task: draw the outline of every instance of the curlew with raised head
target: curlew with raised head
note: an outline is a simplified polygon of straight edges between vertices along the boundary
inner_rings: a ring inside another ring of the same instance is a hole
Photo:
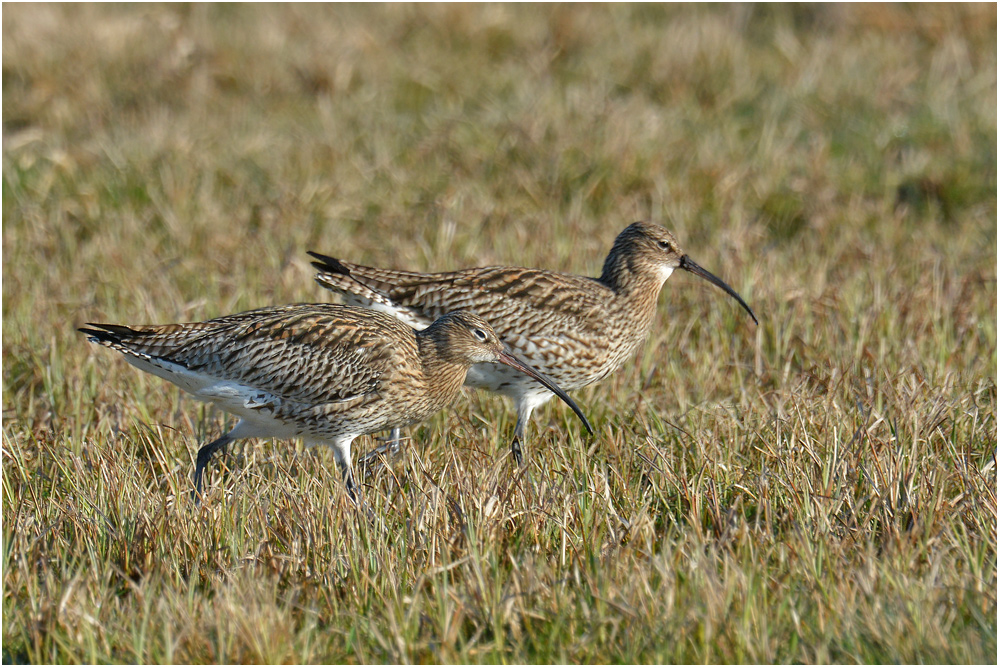
[[[605,261],[601,277],[593,278],[539,269],[512,267],[486,267],[431,274],[366,267],[313,252],[317,283],[344,296],[347,303],[388,313],[419,330],[444,313],[458,309],[472,311],[488,319],[507,348],[553,379],[562,388],[571,392],[605,378],[633,355],[650,331],[661,287],[675,269],[683,269],[711,282],[736,300],[757,321],[751,309],[734,290],[683,252],[672,234],[656,224],[637,222],[625,228],[617,237]],[[519,466],[522,462],[521,448],[532,411],[550,399],[551,393],[535,381],[489,362],[472,366],[465,383],[510,397],[516,404],[517,420],[511,450]]]

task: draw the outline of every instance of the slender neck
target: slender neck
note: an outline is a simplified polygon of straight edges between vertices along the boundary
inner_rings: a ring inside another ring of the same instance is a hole
[[[658,270],[617,243],[606,259],[600,281],[615,293],[616,298],[608,302],[607,313],[610,318],[620,320],[627,324],[624,331],[629,333],[625,338],[631,338],[635,344],[645,338],[651,326],[655,315],[659,292],[669,273]]]
[[[617,294],[627,299],[651,299],[654,303],[664,282],[669,275],[657,270],[647,263],[643,263],[634,253],[630,253],[617,242],[605,260],[600,282],[610,288]]]
[[[430,327],[417,333],[417,341],[423,368],[424,379],[429,389],[440,396],[442,406],[450,403],[460,390],[465,380],[470,364],[463,360],[456,360],[453,354],[449,353],[443,337],[433,323]]]

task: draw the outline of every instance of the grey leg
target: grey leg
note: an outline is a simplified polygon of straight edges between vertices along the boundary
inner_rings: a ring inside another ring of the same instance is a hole
[[[390,436],[381,444],[359,459],[359,466],[364,470],[371,466],[380,455],[384,455],[389,459],[395,458],[400,453],[403,439],[400,428],[393,428],[390,433]]]
[[[525,441],[525,435],[527,422],[530,418],[531,410],[529,409],[526,411],[518,411],[518,419],[515,428],[515,434],[511,446],[511,451],[517,465],[519,467],[523,466],[522,446]]]
[[[361,492],[360,488],[356,485],[351,464],[351,444],[355,436],[353,435],[346,435],[335,440],[333,447],[335,458],[343,476],[349,497],[356,505],[361,506],[360,496]]]
[[[401,430],[398,426],[391,430],[389,438],[381,451],[390,457],[395,457],[400,452],[402,443]]]
[[[200,497],[201,491],[201,483],[203,471],[213,454],[221,448],[224,452],[225,446],[233,439],[227,434],[205,445],[199,449],[197,456],[196,470],[194,476],[195,490],[192,496],[196,498]]]
[[[358,490],[354,480],[353,472],[350,466],[343,466],[342,464],[341,469],[349,496],[355,504],[359,504],[358,494]]]

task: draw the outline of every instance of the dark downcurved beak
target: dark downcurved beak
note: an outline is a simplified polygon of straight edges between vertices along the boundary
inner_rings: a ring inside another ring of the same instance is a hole
[[[731,296],[745,309],[756,324],[759,324],[757,319],[753,312],[741,297],[729,286],[723,281],[693,261],[687,255],[683,255],[680,261],[680,268],[690,272],[700,277],[705,279],[723,290]]]
[[[580,418],[590,435],[594,433],[592,427],[584,414],[574,401],[560,388],[549,378],[532,367],[513,356],[506,351],[501,351],[498,356],[498,362],[516,369],[536,380],[557,396],[573,410],[576,415]]]

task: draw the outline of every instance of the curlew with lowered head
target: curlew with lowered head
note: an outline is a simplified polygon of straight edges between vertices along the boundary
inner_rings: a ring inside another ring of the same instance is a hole
[[[351,445],[357,436],[418,423],[454,402],[472,364],[498,364],[524,375],[564,400],[592,431],[582,411],[555,383],[506,351],[495,332],[483,318],[467,312],[449,312],[417,331],[389,315],[349,305],[301,304],[266,308],[201,322],[153,326],[128,326],[90,323],[80,330],[92,341],[122,353],[131,365],[170,381],[202,401],[208,401],[241,418],[232,430],[199,449],[194,479],[196,493],[200,493],[202,473],[213,454],[233,440],[252,437],[288,439],[295,438],[331,445],[352,499],[359,500],[352,470]]]

